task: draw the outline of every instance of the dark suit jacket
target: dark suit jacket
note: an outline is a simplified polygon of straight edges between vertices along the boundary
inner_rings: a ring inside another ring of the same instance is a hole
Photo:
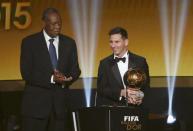
[[[21,74],[26,83],[26,86],[24,91],[22,107],[22,114],[26,116],[30,116],[40,118],[44,118],[48,116],[52,108],[54,108],[56,113],[59,117],[64,118],[65,110],[66,110],[69,96],[68,89],[69,85],[74,81],[78,79],[80,72],[78,61],[76,44],[74,40],[68,37],[63,35],[59,35],[59,43],[58,54],[59,52],[58,61],[58,70],[67,76],[72,76],[73,81],[69,83],[65,83],[65,88],[62,88],[62,85],[56,84],[51,84],[51,75],[53,74],[53,70],[49,53],[43,33],[44,32],[39,32],[39,33],[31,35],[27,37],[22,40],[21,50],[20,65]]]
[[[101,60],[98,71],[97,88],[97,97],[96,104],[97,106],[104,105],[121,105],[125,104],[125,101],[120,101],[120,95],[121,89],[123,89],[124,88],[120,73],[118,67],[117,63],[112,59],[114,59],[114,55],[113,54],[109,56],[102,60]],[[137,55],[130,52],[129,53],[129,62],[128,69],[131,68],[139,68],[144,71],[147,77],[147,79],[141,89],[142,91],[143,89],[144,92],[145,88],[149,87],[149,71],[147,63],[145,58],[142,57]]]

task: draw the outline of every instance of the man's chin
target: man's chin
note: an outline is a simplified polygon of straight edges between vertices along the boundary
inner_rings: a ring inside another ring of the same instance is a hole
[[[56,31],[55,34],[58,35],[59,35],[60,31]]]
[[[114,55],[119,56],[119,54],[121,53],[114,51]]]
[[[52,34],[52,37],[55,37],[59,35],[59,33],[56,33]]]

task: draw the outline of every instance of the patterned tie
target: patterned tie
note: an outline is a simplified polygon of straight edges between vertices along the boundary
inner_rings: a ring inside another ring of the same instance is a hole
[[[53,45],[54,39],[49,39],[50,44],[49,47],[49,52],[52,64],[53,68],[56,69],[57,67],[57,61],[56,50],[54,44]]]

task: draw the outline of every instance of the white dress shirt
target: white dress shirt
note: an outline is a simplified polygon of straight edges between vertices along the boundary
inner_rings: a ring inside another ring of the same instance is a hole
[[[43,32],[43,33],[47,46],[49,52],[49,49],[50,41],[48,40],[53,39],[55,40],[53,42],[54,46],[55,46],[57,59],[58,59],[58,55],[59,41],[59,36],[57,36],[53,38],[50,37],[45,31],[44,29]],[[53,75],[52,74],[50,82],[53,83],[55,83],[53,79]]]
[[[55,40],[53,42],[54,46],[55,46],[57,59],[58,59],[58,54],[59,40],[59,36],[57,36],[53,38],[48,35],[45,31],[44,29],[43,32],[47,46],[48,50],[49,50],[50,41],[48,40],[53,39]]]
[[[124,58],[125,56],[126,60],[125,63],[122,61],[117,62],[118,68],[121,75],[122,81],[125,89],[126,87],[124,83],[123,78],[123,77],[125,73],[128,69],[129,59],[129,55],[127,51],[123,56],[122,58]],[[114,58],[119,56],[114,55]]]

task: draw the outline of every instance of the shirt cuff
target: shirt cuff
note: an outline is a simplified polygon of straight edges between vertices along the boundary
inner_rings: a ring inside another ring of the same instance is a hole
[[[52,74],[51,79],[51,83],[55,84],[54,80],[54,76]]]
[[[122,100],[122,96],[120,96],[119,99],[120,102]]]

